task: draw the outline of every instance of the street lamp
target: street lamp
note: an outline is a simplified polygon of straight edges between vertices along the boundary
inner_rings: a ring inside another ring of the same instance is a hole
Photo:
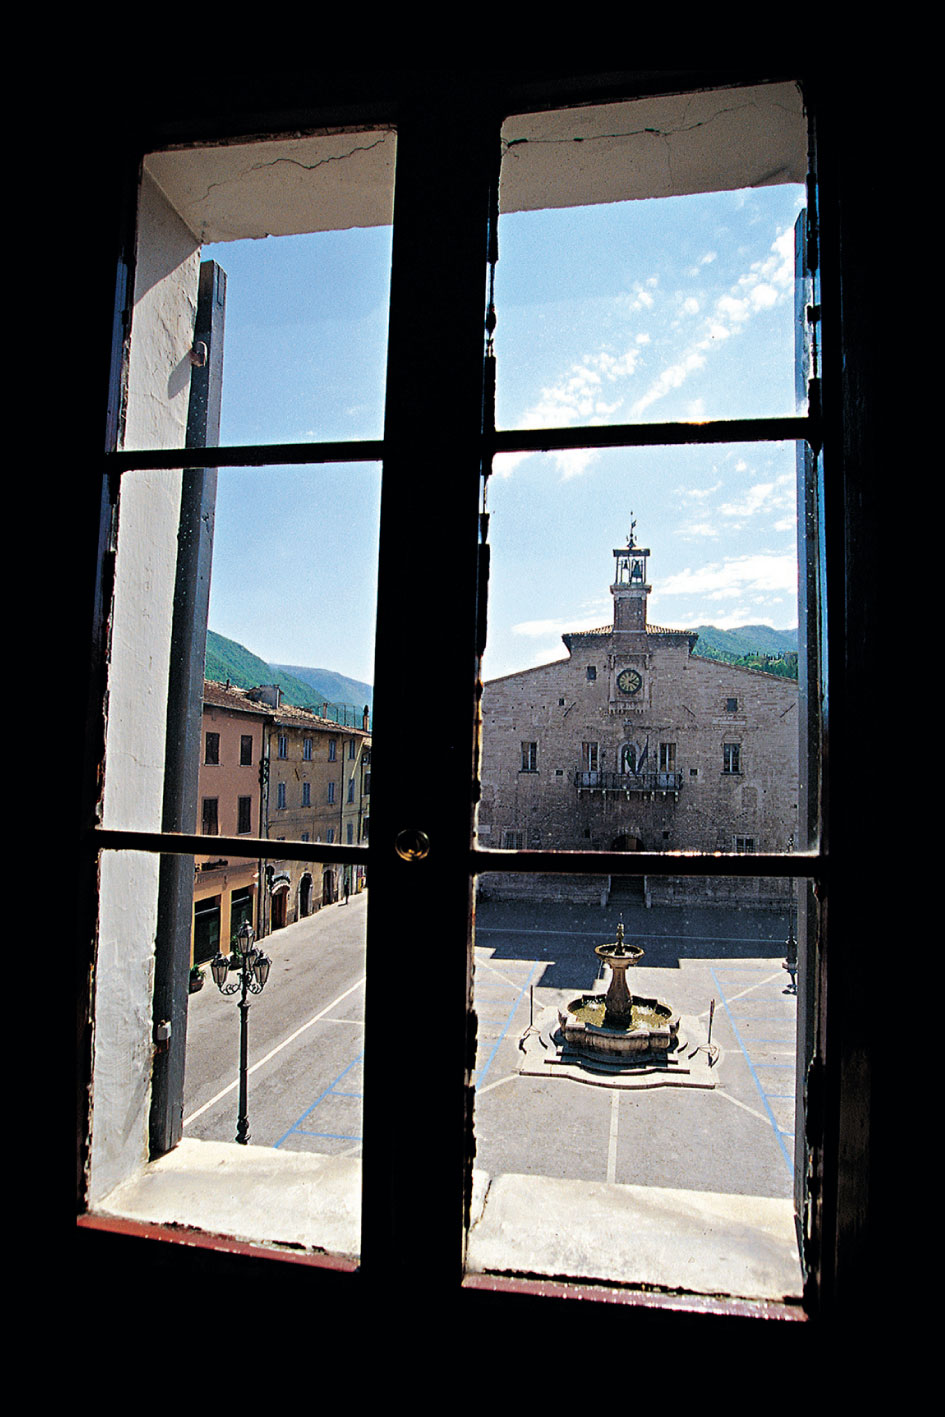
[[[796,978],[798,970],[798,943],[796,937],[794,921],[794,911],[792,907],[792,919],[789,937],[786,943],[786,958],[781,966],[789,973],[790,982],[784,992],[796,994],[797,990]]]
[[[231,995],[239,991],[240,1027],[239,1109],[236,1142],[246,1145],[249,1138],[247,1106],[247,1093],[248,1015],[250,1004],[247,995],[261,993],[268,979],[272,960],[254,946],[254,930],[245,920],[237,932],[239,947],[238,957],[224,955],[218,952],[211,963],[211,974],[221,994]],[[238,978],[228,982],[228,975],[233,972],[238,973]]]

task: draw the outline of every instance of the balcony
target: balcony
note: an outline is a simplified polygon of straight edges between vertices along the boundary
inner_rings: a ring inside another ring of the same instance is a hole
[[[676,799],[682,784],[682,772],[656,770],[651,772],[623,773],[598,770],[579,769],[574,771],[574,781],[579,793],[586,791],[598,793],[640,793],[648,795],[665,795],[672,793]]]

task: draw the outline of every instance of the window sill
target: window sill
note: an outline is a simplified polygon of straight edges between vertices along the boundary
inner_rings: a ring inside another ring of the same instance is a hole
[[[466,1285],[489,1287],[515,1276],[573,1285],[619,1286],[626,1292],[646,1290],[648,1295],[711,1296],[713,1302],[777,1306],[781,1317],[802,1318],[803,1281],[798,1256],[792,1203],[787,1200],[509,1174],[494,1177],[475,1171]],[[283,1251],[292,1259],[330,1260],[334,1267],[357,1269],[360,1246],[361,1160],[188,1139],[109,1193],[84,1222],[102,1228],[133,1226],[138,1232],[169,1239],[183,1229],[188,1243]]]
[[[509,1174],[492,1178],[476,1172],[466,1270],[469,1275],[516,1275],[619,1285],[794,1305],[800,1318],[803,1289],[792,1202],[788,1200]]]
[[[171,1152],[145,1166],[135,1176],[119,1185],[94,1206],[95,1219],[107,1218],[150,1226],[182,1227],[259,1246],[330,1255],[348,1260],[355,1269],[360,1246],[361,1166],[359,1158],[323,1156],[227,1143],[185,1139]]]

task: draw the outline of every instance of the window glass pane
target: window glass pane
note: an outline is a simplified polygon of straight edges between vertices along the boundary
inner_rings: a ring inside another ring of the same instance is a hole
[[[489,631],[483,670],[480,844],[502,846],[516,832],[528,849],[791,851],[798,843],[798,578],[795,446],[789,443],[734,446],[611,450],[586,455],[578,476],[557,456],[497,457],[487,493],[491,555]]]
[[[225,272],[225,350],[223,384],[227,399],[218,442],[299,442],[380,437],[382,432],[395,137],[388,130],[149,154],[145,161],[140,198],[131,347],[123,443],[128,450],[186,445],[191,372],[205,354],[194,334],[200,259],[213,258]]]
[[[249,1111],[252,1144],[330,1156],[359,1157],[361,1139],[361,1056],[363,1049],[363,1007],[366,882],[363,869],[284,860],[264,863],[263,877],[272,929],[257,942],[273,962],[264,991],[251,1001]],[[232,1142],[237,1124],[239,1019],[234,997],[221,994],[208,967],[203,970],[204,983],[189,1001],[187,1063],[184,1099],[184,1137]],[[209,867],[201,871],[200,892],[206,892],[207,913],[216,912],[222,951],[228,955],[238,950],[237,929],[243,918],[254,918],[259,862],[231,860],[225,869]],[[344,909],[346,879],[349,883],[347,905]],[[238,976],[231,968],[227,983]]]
[[[148,1063],[154,1050],[148,1001],[157,957],[167,948],[158,902],[158,879],[172,859],[125,851],[103,854],[99,947],[95,986],[95,1084],[93,1102],[92,1198],[98,1212],[150,1223],[194,1226],[209,1232],[355,1257],[360,1251],[361,1169],[361,1079],[366,895],[360,875],[344,909],[328,903],[337,893],[337,867],[236,857],[198,861],[194,902],[192,967],[186,1006],[186,1046],[182,1141],[141,1174],[142,1157],[147,1156],[149,1107]],[[248,993],[245,1111],[240,1101],[242,972],[238,967],[218,970],[225,994],[216,984],[211,963],[221,949],[228,962],[238,963],[239,927],[260,922],[260,871],[266,899],[284,899],[284,924],[253,941],[265,960],[255,959]]]
[[[804,202],[806,130],[797,87],[785,86],[661,99],[510,118],[504,126],[499,253],[496,275],[497,424],[503,429],[745,417],[794,413],[794,221]]]
[[[354,823],[353,841],[361,843],[368,804],[363,756],[371,734],[380,478],[378,464],[347,464],[309,468],[221,469],[217,479],[202,727],[193,740],[193,769],[199,765],[199,782],[180,830],[238,834],[240,798],[251,797],[252,834],[327,840],[326,829]],[[181,504],[179,472],[129,472],[122,479],[108,709],[104,826],[154,831],[162,828],[168,689],[181,667],[168,635],[174,614],[175,567]],[[327,766],[337,758],[339,734],[344,738],[345,791]],[[205,798],[218,801],[217,828],[206,827]],[[309,781],[313,813],[300,817],[303,779]],[[276,820],[280,781],[285,812]]]
[[[659,881],[652,878],[501,877],[495,872],[479,878],[475,930],[475,1004],[478,1021],[475,1118],[477,1185],[468,1259],[471,1269],[551,1274],[777,1299],[802,1292],[792,1204],[797,998],[786,962],[796,966],[794,891],[778,904],[760,898],[749,883],[726,878]],[[644,952],[630,967],[613,958],[617,939]],[[632,1001],[630,1025],[620,1017],[620,979]]]

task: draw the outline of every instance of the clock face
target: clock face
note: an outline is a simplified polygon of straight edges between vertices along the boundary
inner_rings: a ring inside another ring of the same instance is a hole
[[[617,687],[621,693],[630,695],[636,693],[642,685],[642,677],[638,671],[627,667],[617,675]]]

